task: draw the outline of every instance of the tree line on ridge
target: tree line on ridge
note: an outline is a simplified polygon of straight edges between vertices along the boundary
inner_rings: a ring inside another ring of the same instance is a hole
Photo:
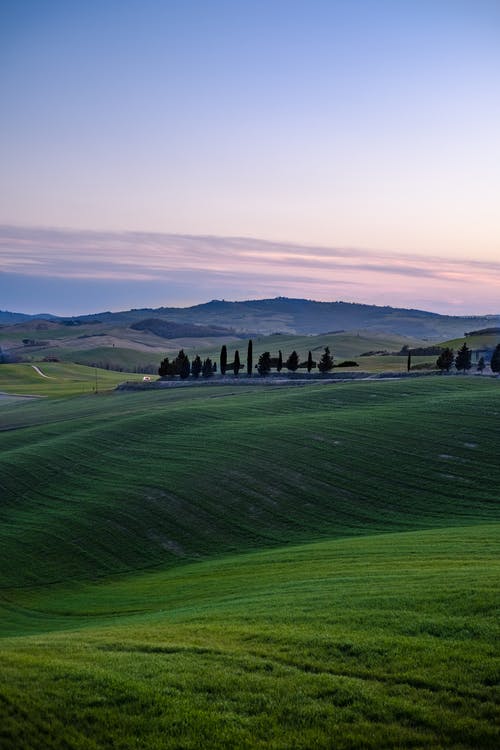
[[[328,373],[334,366],[334,360],[329,347],[325,347],[319,362],[314,361],[310,350],[306,362],[301,362],[299,356],[295,350],[285,360],[280,349],[277,357],[272,357],[270,352],[265,352],[260,355],[254,369],[262,376],[268,375],[274,368],[279,374],[284,368],[291,372],[295,372],[299,369],[306,369],[309,374],[313,368],[317,368],[321,373]],[[171,360],[167,356],[162,360],[158,369],[159,377],[171,377],[179,375],[182,380],[191,376],[195,378],[202,377],[211,377],[217,370],[217,363],[210,358],[203,360],[197,354],[191,363],[184,350],[180,350],[177,356]],[[245,367],[241,360],[239,351],[236,350],[232,361],[228,361],[228,354],[226,345],[222,345],[219,362],[220,375],[225,375],[230,372],[236,378]],[[254,368],[253,359],[253,343],[250,339],[247,346],[246,373],[248,377],[252,376]],[[336,366],[358,366],[356,362],[350,361],[345,361]]]
[[[279,373],[284,369],[293,373],[300,369],[306,369],[309,374],[316,367],[322,375],[330,372],[334,367],[357,367],[358,363],[350,360],[334,365],[334,359],[327,345],[318,362],[314,361],[310,350],[306,360],[302,362],[295,349],[285,360],[280,349],[276,358],[267,351],[262,353],[254,367],[260,376],[267,376],[273,369]],[[162,360],[158,369],[159,376],[163,378],[178,376],[182,379],[203,377],[208,378],[217,372],[217,363],[209,357],[203,360],[197,355],[190,361],[184,350],[180,350],[177,356],[171,360],[167,356]],[[449,372],[453,366],[458,371],[467,372],[472,366],[471,358],[472,352],[465,342],[455,354],[451,347],[443,348],[436,362],[436,368],[442,372]],[[242,370],[246,369],[246,376],[251,377],[254,369],[253,356],[253,342],[249,339],[247,349],[246,366],[241,360],[239,353],[236,349],[232,362],[228,360],[227,345],[222,346],[219,359],[219,371],[223,376],[230,372],[236,378]],[[490,365],[493,372],[500,373],[500,343],[493,352]],[[487,365],[483,356],[477,362],[477,368],[481,373]],[[413,352],[408,350],[407,370],[411,370],[411,356]]]

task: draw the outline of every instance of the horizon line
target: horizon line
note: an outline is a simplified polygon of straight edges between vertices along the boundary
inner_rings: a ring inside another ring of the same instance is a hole
[[[291,297],[284,295],[279,295],[272,297],[260,297],[230,300],[223,298],[213,298],[205,302],[201,302],[191,305],[161,305],[157,307],[134,307],[109,310],[99,310],[94,312],[68,315],[59,315],[50,312],[26,313],[15,310],[0,309],[0,314],[20,315],[32,318],[47,316],[62,320],[92,317],[100,315],[115,315],[130,312],[169,310],[188,310],[193,308],[206,306],[214,303],[241,304],[259,302],[272,302],[281,300],[291,302],[298,302],[325,305],[351,305],[383,309],[400,310],[411,312],[421,312],[440,317],[464,319],[485,318],[500,318],[500,313],[478,313],[462,315],[453,315],[415,307],[405,307],[389,305],[383,305],[361,302],[341,300],[319,300],[311,298]]]

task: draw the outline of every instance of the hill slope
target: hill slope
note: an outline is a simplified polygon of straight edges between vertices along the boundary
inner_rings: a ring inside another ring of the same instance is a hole
[[[431,378],[422,380],[274,389],[195,388],[93,397],[3,407],[0,440],[1,525],[0,566],[3,587],[105,575],[146,566],[172,564],[220,553],[323,538],[471,523],[498,518],[500,392],[496,379]]]
[[[0,603],[2,632],[12,631],[16,637],[0,639],[0,733],[3,750],[87,750],[101,748],[218,749],[303,750],[424,748],[428,750],[495,750],[498,746],[498,705],[495,700],[498,621],[496,617],[499,526],[478,526],[330,541],[189,565],[168,571],[141,573],[100,584],[9,592]]]
[[[498,380],[488,378],[434,377],[416,380],[282,388],[198,388],[0,404],[0,742],[4,750],[191,749],[329,750],[421,748],[428,750],[494,750],[499,740],[496,696],[499,512],[500,393]]]

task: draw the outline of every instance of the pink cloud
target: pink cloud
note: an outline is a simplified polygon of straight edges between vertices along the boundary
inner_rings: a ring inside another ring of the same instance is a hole
[[[3,273],[45,278],[78,279],[115,281],[180,283],[193,286],[193,299],[197,288],[214,297],[226,297],[225,289],[241,290],[241,299],[279,294],[326,300],[339,299],[428,309],[459,314],[499,312],[500,262],[456,260],[351,248],[331,248],[271,242],[249,238],[233,238],[210,236],[186,236],[139,232],[95,232],[64,229],[30,228],[3,226],[0,230],[0,260]]]

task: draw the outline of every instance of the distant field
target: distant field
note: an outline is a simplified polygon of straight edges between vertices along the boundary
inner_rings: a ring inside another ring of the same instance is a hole
[[[448,346],[454,349],[455,351],[465,343],[467,344],[468,348],[473,349],[493,348],[500,343],[500,334],[480,334],[482,335],[477,335],[462,337],[444,342],[443,346]]]
[[[63,326],[63,331],[54,330],[54,339],[49,345],[21,347],[21,336],[26,336],[26,332],[19,333],[15,354],[38,364],[47,356],[55,356],[62,362],[93,366],[126,372],[132,372],[146,368],[149,373],[156,375],[159,364],[166,355],[172,358],[183,348],[191,359],[198,354],[203,358],[210,357],[219,364],[220,351],[223,344],[227,346],[229,363],[233,360],[235,351],[239,351],[241,361],[245,367],[248,338],[237,339],[233,336],[218,338],[207,338],[163,339],[145,331],[133,331],[125,329],[111,329],[105,334],[95,335],[95,325],[73,329]],[[294,349],[298,352],[301,362],[306,362],[309,350],[318,362],[326,346],[330,347],[336,365],[345,360],[357,361],[360,370],[372,373],[388,371],[405,371],[407,366],[407,356],[395,355],[405,345],[411,348],[429,345],[428,341],[391,334],[362,331],[331,333],[314,335],[277,334],[253,337],[254,366],[262,352],[269,351],[276,358],[280,349],[285,361]],[[452,347],[456,352],[465,340],[470,348],[494,347],[499,341],[498,335],[482,335],[446,341],[442,345]],[[413,368],[425,367],[434,369],[437,355],[413,355],[411,364]],[[369,356],[360,356],[368,352],[378,352]],[[65,339],[55,337],[56,332],[60,337],[64,333]]]
[[[14,334],[11,327],[0,331],[0,344],[14,347],[10,352],[36,363],[48,356],[54,356],[63,362],[77,362],[84,365],[108,366],[132,372],[136,369],[146,367],[153,368],[155,372],[164,356],[174,357],[180,349],[184,349],[191,359],[197,354],[205,358],[210,357],[218,362],[222,345],[227,344],[229,361],[233,360],[235,349],[239,350],[241,361],[246,364],[248,337],[238,339],[231,335],[219,338],[201,338],[165,339],[147,332],[101,325],[73,327],[38,324],[48,326],[48,330],[27,332],[23,326]],[[255,365],[261,352],[268,351],[277,358],[280,348],[285,359],[296,349],[302,362],[306,360],[310,349],[315,360],[319,360],[325,346],[329,347],[337,363],[346,359],[358,359],[361,354],[368,351],[379,351],[398,352],[403,345],[418,346],[425,344],[422,340],[397,335],[363,331],[355,332],[329,333],[308,336],[283,334],[253,337]],[[406,357],[387,358],[379,365],[377,358],[362,357],[359,365],[369,371],[406,368]],[[23,346],[21,340],[26,337],[39,341],[44,345]],[[414,361],[436,361],[434,357]]]
[[[98,391],[114,389],[121,382],[125,380],[142,380],[142,375],[116,372],[67,363],[53,363],[37,362],[36,365],[46,377],[41,376],[29,363],[15,364],[0,364],[0,392],[22,395],[36,395],[52,397],[62,397],[87,394],[95,392],[97,386]]]
[[[101,370],[103,365],[115,370],[121,369],[125,372],[133,372],[139,368],[148,368],[148,373],[151,369],[151,374],[157,375],[159,364],[167,353],[165,348],[145,351],[117,346],[112,348],[104,346],[77,351],[72,349],[57,352],[58,357],[63,361],[74,362],[92,367],[95,363]]]
[[[277,387],[219,386],[128,392],[0,403],[0,744],[2,750],[238,748],[300,749],[409,748],[491,750],[498,748],[498,639],[500,516],[500,381],[491,377],[439,377]],[[68,369],[57,363],[47,368],[70,393],[89,368]]]

